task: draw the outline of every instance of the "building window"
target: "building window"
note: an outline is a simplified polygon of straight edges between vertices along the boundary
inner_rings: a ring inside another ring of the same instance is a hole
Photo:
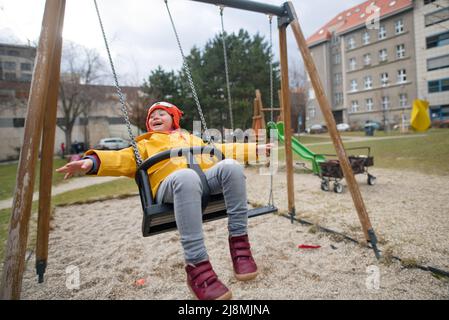
[[[28,73],[22,73],[20,77],[20,80],[23,81],[27,81],[27,82],[31,81],[32,77],[32,74]]]
[[[373,81],[371,76],[368,76],[364,78],[364,85],[365,89],[372,89],[373,85]]]
[[[13,81],[17,80],[16,73],[5,72],[4,75],[4,79],[8,81]]]
[[[334,63],[335,65],[339,65],[341,62],[341,55],[338,53],[334,55]]]
[[[343,103],[343,93],[336,93],[334,98],[335,100],[335,105],[337,106],[341,106]]]
[[[348,38],[348,44],[347,42],[348,46],[347,45],[348,49],[354,49],[356,47],[355,38],[352,36]]]
[[[371,54],[367,53],[369,54],[365,54],[363,57],[364,61],[364,65],[367,66],[371,65]]]
[[[447,103],[446,105],[432,106],[430,108],[431,117],[432,121],[439,121],[448,120],[449,118],[449,106]]]
[[[350,84],[350,88],[352,92],[353,92],[357,91],[358,87],[358,85],[357,80],[351,80]]]
[[[25,122],[25,118],[13,118],[13,127],[18,128],[24,127]]]
[[[338,45],[340,42],[340,37],[338,36],[334,33],[333,32],[331,41],[333,45]]]
[[[446,79],[445,79],[430,81],[428,83],[428,89],[429,93],[436,93],[445,91],[449,91],[449,78]]]
[[[405,45],[403,44],[399,44],[401,45],[397,45],[396,50],[396,55],[397,59],[400,59],[405,57]]]
[[[407,81],[407,74],[405,69],[401,69],[399,70],[398,71],[397,77],[398,83],[403,83]]]
[[[7,55],[12,56],[16,56],[16,57],[20,56],[20,52],[16,50],[8,50],[7,53]]]
[[[388,73],[382,73],[381,76],[381,86],[384,87],[388,86],[389,82],[389,77]]]
[[[430,59],[427,60],[427,70],[430,71],[448,68],[449,66],[449,55],[445,55],[445,56],[438,57]]]
[[[386,62],[388,59],[388,53],[387,49],[383,49],[379,51],[379,61],[382,62]]]
[[[316,114],[316,108],[314,107],[312,107],[308,109],[308,112],[309,118],[313,118],[311,119],[315,118]]]
[[[381,40],[385,39],[387,36],[386,29],[384,25],[381,25],[378,32],[378,39]]]
[[[425,15],[425,25],[426,27],[440,23],[449,20],[449,7],[444,7],[443,9],[439,10],[436,11],[429,14]]]
[[[368,45],[370,42],[370,35],[368,31],[364,31],[364,33],[362,35],[362,40],[364,45]]]
[[[400,34],[404,32],[404,23],[403,19],[402,19],[395,21],[395,30],[396,34]]]
[[[342,82],[342,74],[340,73],[336,73],[334,76],[334,84],[336,85],[340,85]]]
[[[21,63],[21,71],[31,71],[31,63]]]
[[[356,58],[351,58],[349,61],[349,66],[351,71],[355,70],[356,68]]]
[[[436,1],[437,0],[424,0],[424,5],[427,5]]]
[[[351,102],[351,112],[354,113],[359,111],[359,104],[357,100],[355,100]]]
[[[388,110],[390,105],[390,100],[388,96],[383,96],[382,99],[382,109],[384,110]]]
[[[430,48],[445,46],[445,45],[449,45],[449,31],[443,33],[426,38],[427,49],[432,49]]]
[[[367,111],[373,111],[373,105],[374,107],[373,100],[372,98],[368,98],[367,100],[366,98],[366,107]]]
[[[400,107],[407,107],[408,103],[408,98],[407,94],[400,94],[399,97]]]
[[[10,62],[6,61],[4,62],[3,63],[3,69],[6,70],[11,70],[15,71],[16,69],[16,62]]]

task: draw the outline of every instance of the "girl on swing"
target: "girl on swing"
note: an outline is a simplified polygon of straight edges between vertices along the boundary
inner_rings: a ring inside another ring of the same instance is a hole
[[[232,298],[232,293],[218,278],[211,265],[205,246],[202,225],[202,210],[201,205],[202,185],[199,177],[192,169],[188,169],[185,161],[178,159],[174,161],[169,159],[154,166],[149,171],[149,175],[153,194],[158,203],[173,203],[176,222],[186,263],[187,285],[196,298],[202,300],[222,300]],[[260,145],[250,144],[214,144],[225,155],[234,159],[226,159],[215,164],[209,161],[198,162],[205,173],[212,194],[223,193],[228,213],[229,248],[236,280],[245,281],[254,279],[258,273],[257,266],[252,256],[247,233],[247,201],[245,176],[242,167],[235,159],[254,159],[259,151],[269,154],[272,144]],[[166,102],[157,102],[149,108],[146,123],[148,133],[140,136],[136,139],[138,149],[144,160],[160,152],[174,148],[205,145],[203,140],[180,129],[180,122],[183,112],[174,105]],[[78,173],[103,176],[123,176],[134,177],[136,169],[135,158],[132,147],[117,151],[88,150],[82,160],[71,162],[55,171],[65,174],[64,180]]]

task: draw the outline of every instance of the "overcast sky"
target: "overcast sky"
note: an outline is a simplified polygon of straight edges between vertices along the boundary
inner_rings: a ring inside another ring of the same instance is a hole
[[[138,85],[154,69],[159,65],[166,70],[179,70],[182,63],[165,5],[164,0],[97,0],[100,9],[116,67],[121,77],[121,83]],[[185,0],[169,0],[169,5],[176,24],[184,51],[187,54],[193,46],[202,48],[206,42],[221,30],[219,10],[218,6]],[[13,42],[26,44],[28,40],[36,43],[39,36],[45,0],[0,0],[0,42]],[[65,40],[70,40],[90,48],[96,48],[106,60],[104,45],[94,7],[93,0],[67,0],[63,36]],[[341,11],[363,2],[363,0],[317,0],[309,1],[292,0],[306,38]],[[269,28],[268,19],[266,15],[230,8],[224,10],[224,22],[227,33],[237,31],[241,28],[248,30],[252,34],[260,33],[269,39]],[[295,43],[291,30],[289,30],[289,64],[294,67],[301,64],[300,54]],[[275,55],[278,60],[278,36],[275,27],[273,36]],[[284,0],[265,0],[260,2],[281,5]]]

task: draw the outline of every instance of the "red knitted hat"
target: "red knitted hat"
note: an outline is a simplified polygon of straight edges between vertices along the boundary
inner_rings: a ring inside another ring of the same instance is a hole
[[[179,129],[180,127],[180,120],[183,114],[183,113],[179,108],[172,104],[167,102],[155,102],[149,109],[147,114],[146,123],[147,130],[149,133],[150,129],[149,122],[150,116],[152,112],[158,109],[160,109],[164,110],[172,116],[173,120],[173,129]]]

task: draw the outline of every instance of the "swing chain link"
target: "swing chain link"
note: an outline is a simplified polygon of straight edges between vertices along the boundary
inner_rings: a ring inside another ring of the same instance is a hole
[[[143,162],[136,143],[134,135],[131,128],[131,124],[128,113],[124,96],[118,82],[118,78],[116,73],[107,39],[106,35],[96,0],[94,2],[101,29],[102,33],[109,60],[110,66],[111,67],[114,80],[115,87],[118,95],[122,112],[124,116],[128,132],[131,142],[137,166],[140,166]]]
[[[212,143],[207,126],[207,125],[197,93],[195,87],[192,77],[190,68],[181,45],[178,33],[168,5],[168,0],[164,0],[166,7],[176,39],[178,47],[182,57],[183,63],[183,67],[187,75],[189,84],[192,92],[201,121],[205,135],[205,139],[209,144]]]
[[[273,74],[273,60],[272,55],[273,51],[272,49],[273,45],[272,32],[272,20],[273,16],[269,14],[269,24],[270,28],[269,32],[270,36],[270,106],[271,110],[270,119],[273,123],[274,121],[274,109],[273,111],[274,105],[274,93]]]
[[[220,6],[221,25],[222,27],[222,40],[224,56],[225,71],[227,90],[228,102],[230,121],[230,123],[232,131],[234,131],[233,111],[232,106],[231,92],[229,76],[229,71],[227,55],[226,43],[225,36],[225,32],[223,16],[224,6]]]
[[[269,17],[269,23],[270,31],[269,29],[270,39],[270,118],[271,122],[274,122],[274,96],[273,71],[273,58],[272,54],[273,50],[272,49],[273,45],[272,36],[272,20],[273,16],[269,14],[268,19]],[[274,179],[273,175],[273,171],[271,168],[270,173],[270,184],[269,205],[274,206],[274,198],[273,185]],[[270,167],[272,166],[270,163]]]

